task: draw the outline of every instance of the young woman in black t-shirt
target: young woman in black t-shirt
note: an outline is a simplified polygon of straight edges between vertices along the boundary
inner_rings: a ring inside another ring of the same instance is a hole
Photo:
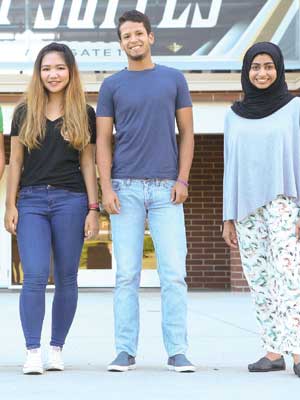
[[[24,280],[20,298],[20,315],[27,348],[27,358],[23,368],[24,374],[39,374],[43,372],[40,347],[40,339],[45,310],[45,290],[48,281],[51,253],[54,265],[55,291],[52,308],[52,332],[47,370],[64,370],[61,352],[75,313],[77,302],[77,272],[84,236],[90,237],[98,232],[98,221],[97,190],[94,159],[95,127],[95,113],[92,107],[86,105],[84,94],[81,86],[78,69],[72,52],[66,45],[51,43],[40,51],[35,62],[33,75],[24,102],[16,108],[12,122],[11,135],[11,152],[7,191],[5,223],[6,229],[17,236],[19,251],[24,273]],[[19,186],[20,190],[17,205],[16,199]]]

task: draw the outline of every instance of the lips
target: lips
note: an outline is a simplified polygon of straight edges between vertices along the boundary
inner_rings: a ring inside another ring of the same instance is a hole
[[[263,81],[257,80],[256,82],[259,84],[265,84],[269,82],[269,80],[265,80]]]
[[[136,50],[142,47],[141,45],[137,45],[137,46],[130,47],[130,50]]]

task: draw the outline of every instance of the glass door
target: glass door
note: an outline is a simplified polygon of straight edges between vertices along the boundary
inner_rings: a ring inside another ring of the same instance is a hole
[[[85,240],[80,261],[78,277],[78,283],[80,287],[112,287],[115,285],[114,280],[114,272],[112,256],[112,245],[109,216],[101,213],[99,217],[99,228],[100,226],[99,234],[94,238],[90,240]]]
[[[100,229],[99,234],[95,239],[85,241],[80,262],[78,280],[79,286],[84,287],[115,287],[115,279],[116,263],[113,254],[113,246],[112,242],[109,216],[105,213],[100,215],[99,220]],[[154,248],[150,233],[146,223],[145,231],[141,281],[141,287],[159,287],[159,281],[156,269],[156,261]]]
[[[101,213],[99,220],[100,229],[97,237],[91,240],[86,240],[84,244],[79,265],[78,282],[79,287],[115,287],[115,274],[116,264],[113,255],[113,246],[111,238],[111,234],[109,216],[105,213]],[[156,269],[156,262],[153,243],[146,223],[145,232],[143,258],[141,280],[141,287],[159,287],[159,281]],[[12,235],[11,240],[12,253],[11,262],[11,282],[12,286],[22,284],[23,280],[23,273],[17,245],[16,237]],[[54,284],[53,275],[53,264],[51,261],[50,268],[49,284]]]

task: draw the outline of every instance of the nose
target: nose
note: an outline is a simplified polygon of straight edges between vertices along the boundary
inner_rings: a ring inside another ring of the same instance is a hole
[[[130,44],[135,43],[139,42],[138,41],[138,37],[134,35],[133,34],[130,38],[130,42],[129,40]]]
[[[261,77],[267,76],[266,75],[266,69],[263,67],[261,67],[258,72],[258,76]]]
[[[50,69],[49,74],[50,77],[56,77],[57,75],[57,70],[55,69]]]

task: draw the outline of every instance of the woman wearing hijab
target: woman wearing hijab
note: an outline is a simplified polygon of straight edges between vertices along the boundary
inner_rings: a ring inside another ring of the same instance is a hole
[[[260,326],[263,345],[266,354],[259,361],[248,365],[249,372],[263,372],[285,370],[284,354],[292,354],[294,361],[294,372],[300,378],[300,223],[299,219],[300,181],[300,99],[291,95],[288,91],[285,76],[283,56],[278,46],[268,42],[254,44],[246,53],[243,62],[241,82],[244,93],[243,100],[234,103],[226,116],[224,134],[224,194],[223,217],[224,222],[223,239],[232,248],[239,248],[244,272],[254,300],[257,320]]]

